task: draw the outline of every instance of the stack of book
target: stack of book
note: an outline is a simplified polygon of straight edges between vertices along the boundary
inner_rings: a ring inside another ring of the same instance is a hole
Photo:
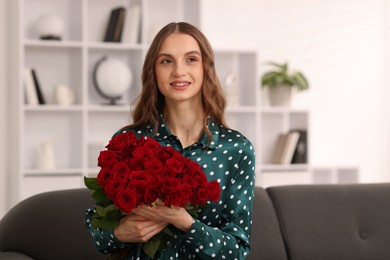
[[[105,42],[123,42],[131,44],[134,44],[138,42],[139,35],[140,29],[140,21],[141,10],[139,6],[135,5],[126,9],[127,8],[121,7],[117,7],[112,10],[108,21],[104,39]]]
[[[42,92],[41,88],[36,71],[32,68],[25,68],[24,72],[24,76],[25,96],[26,104],[31,105],[40,105],[45,104],[45,99]]]
[[[272,156],[271,161],[272,164],[307,164],[307,131],[302,129],[294,129],[286,133],[279,134]]]

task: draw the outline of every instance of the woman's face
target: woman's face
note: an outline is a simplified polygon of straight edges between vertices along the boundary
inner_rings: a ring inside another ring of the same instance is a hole
[[[155,68],[158,88],[163,95],[164,95],[167,102],[197,101],[198,103],[201,99],[201,90],[203,82],[204,71],[201,51],[197,42],[191,35],[180,33],[173,33],[164,40],[161,47],[156,61]]]

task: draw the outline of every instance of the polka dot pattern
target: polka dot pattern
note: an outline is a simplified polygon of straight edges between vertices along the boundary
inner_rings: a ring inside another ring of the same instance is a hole
[[[185,156],[198,163],[199,163],[209,180],[217,180],[221,187],[221,199],[216,203],[209,202],[209,206],[199,210],[199,215],[188,232],[184,233],[173,228],[174,237],[167,242],[167,248],[160,253],[158,259],[244,259],[249,253],[249,236],[252,223],[251,219],[253,203],[254,187],[255,153],[251,142],[242,134],[234,130],[225,128],[209,120],[208,128],[213,135],[210,144],[205,134],[193,145],[183,148],[177,137],[173,136],[161,119],[158,131],[153,137],[152,134],[153,126],[136,129],[127,129],[123,131],[133,131],[139,137],[143,135],[151,136],[162,145],[170,146],[179,151]],[[112,252],[130,245],[124,244],[117,240],[112,232],[102,232],[91,227],[92,209],[87,209],[85,224],[94,238],[96,248],[102,252]],[[143,252],[139,245],[134,244],[125,259],[149,259]]]

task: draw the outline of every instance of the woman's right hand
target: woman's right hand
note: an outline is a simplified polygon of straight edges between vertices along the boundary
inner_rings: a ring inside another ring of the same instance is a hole
[[[126,216],[121,219],[118,225],[114,230],[114,234],[119,241],[126,242],[141,242],[143,243],[147,241],[156,234],[163,230],[167,226],[166,222],[157,221],[148,219],[138,216],[134,214],[131,214]]]

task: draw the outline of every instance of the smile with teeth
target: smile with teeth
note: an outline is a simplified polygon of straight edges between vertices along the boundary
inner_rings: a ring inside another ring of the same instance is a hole
[[[183,88],[188,86],[192,83],[186,81],[183,81],[179,82],[172,82],[170,85],[176,88]]]

